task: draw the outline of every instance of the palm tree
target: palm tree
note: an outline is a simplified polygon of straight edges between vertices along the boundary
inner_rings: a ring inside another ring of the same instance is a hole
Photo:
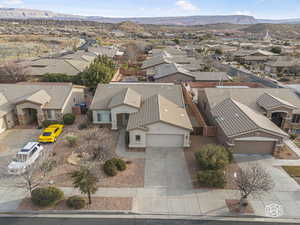
[[[97,185],[97,179],[90,169],[84,166],[81,166],[80,169],[71,173],[71,178],[73,179],[73,183],[74,187],[79,189],[83,194],[87,194],[89,204],[93,203],[92,202],[91,199],[91,195],[95,193],[97,190],[98,189],[96,183]]]

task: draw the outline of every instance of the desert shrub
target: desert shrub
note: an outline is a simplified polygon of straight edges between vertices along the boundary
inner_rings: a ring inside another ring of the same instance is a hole
[[[37,188],[32,191],[31,199],[34,204],[38,206],[44,207],[53,205],[64,198],[64,193],[59,189],[55,187],[44,187],[42,188]]]
[[[75,120],[75,115],[71,113],[67,114],[66,113],[63,117],[64,124],[69,125],[73,124]]]
[[[66,136],[66,139],[70,147],[74,147],[76,145],[78,137],[74,135],[70,135]]]
[[[218,170],[206,170],[200,171],[197,175],[198,182],[203,185],[209,187],[216,187],[223,188],[225,185],[226,184],[224,171],[220,169]]]
[[[118,169],[116,170],[122,171],[126,170],[127,166],[125,161],[119,158],[115,158],[111,159],[116,167]]]
[[[117,174],[117,170],[118,170],[116,166],[112,160],[107,160],[104,164],[103,168],[106,175],[111,176],[116,176]]]
[[[42,122],[42,127],[46,128],[47,127],[54,124],[63,124],[63,122],[59,121],[45,120]]]
[[[195,156],[200,168],[205,169],[219,169],[223,168],[230,163],[230,157],[228,151],[225,147],[219,145],[215,145],[209,144],[211,145],[206,145],[202,147],[199,151],[195,153]]]
[[[68,199],[66,203],[69,208],[76,209],[81,209],[85,207],[86,203],[85,199],[83,197],[79,196],[73,196],[69,198]]]
[[[88,124],[84,122],[82,124],[81,122],[78,126],[78,129],[81,130],[88,128]]]
[[[291,135],[290,133],[290,138],[291,140],[295,140],[298,136],[297,134],[293,133]]]

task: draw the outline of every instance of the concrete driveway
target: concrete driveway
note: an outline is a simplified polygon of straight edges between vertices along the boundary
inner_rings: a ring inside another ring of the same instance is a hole
[[[149,148],[146,150],[145,173],[145,188],[156,188],[179,189],[192,189],[192,182],[188,170],[184,156],[183,150],[180,148]]]
[[[36,141],[38,136],[41,132],[41,130],[33,129],[12,129],[10,130],[3,132],[5,133],[0,134],[0,147],[1,145],[0,154],[0,187],[8,187],[15,186],[17,182],[18,184],[19,178],[19,177],[12,175],[8,174],[7,169],[8,164],[10,163],[12,159],[15,155],[27,142],[32,141]]]

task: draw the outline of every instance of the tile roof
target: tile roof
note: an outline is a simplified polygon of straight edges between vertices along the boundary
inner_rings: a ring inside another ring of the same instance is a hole
[[[200,72],[196,71],[198,72],[190,72],[197,82],[198,81],[220,81],[220,80],[224,81],[228,81],[230,80],[230,76],[227,73],[223,72]]]
[[[290,103],[277,97],[272,96],[271,94],[265,93],[264,94],[260,96],[257,100],[258,105],[268,110],[279,107],[283,106],[286,107],[294,109],[298,108],[297,107]]]
[[[188,76],[193,77],[192,73],[186,70],[182,67],[175,63],[171,63],[169,64],[165,64],[159,65],[156,69],[155,76],[154,74],[154,79],[158,79],[164,77],[178,73],[184,74],[184,75]]]
[[[63,106],[73,87],[71,83],[58,84],[40,83],[37,82],[33,83],[29,83],[23,82],[25,83],[13,84],[0,84],[0,93],[3,93],[6,97],[9,103],[13,104],[23,98],[27,98],[31,99],[35,101],[45,101],[39,99],[43,96],[46,97],[48,101],[48,96],[52,97],[49,102],[45,104],[44,108],[49,109],[62,109]]]
[[[121,90],[118,94],[112,97],[110,102],[108,106],[108,108],[113,108],[117,106],[119,106],[123,104],[137,108],[140,108],[141,102],[141,95],[139,94],[135,91],[130,88],[126,88],[126,89]]]
[[[185,108],[183,108],[174,103],[159,95],[154,95],[144,100],[142,104],[141,108],[137,113],[130,114],[128,123],[127,130],[140,129],[147,129],[147,125],[149,125],[158,122],[162,122],[176,126],[185,129],[192,130],[192,126],[186,111]]]
[[[108,106],[111,100],[114,96],[119,94],[123,90],[129,88],[141,95],[142,101],[151,96],[159,94],[169,100],[182,107],[184,106],[184,102],[182,94],[182,90],[180,85],[169,84],[147,83],[112,83],[108,84],[99,84],[90,107],[90,109],[94,110],[101,109],[108,109]]]
[[[267,93],[271,95],[284,101],[288,102],[298,108],[293,112],[300,113],[300,100],[296,94],[290,89],[284,88],[205,88],[204,91],[211,109],[221,102],[228,98],[232,98],[258,112],[264,113],[264,111],[257,103],[257,99],[265,93]]]
[[[50,102],[51,98],[51,97],[45,90],[41,89],[36,91],[35,91],[32,93],[27,94],[16,99],[14,103],[18,103],[24,101],[29,101],[35,103],[42,104],[40,105],[45,105],[45,104]]]
[[[227,98],[215,106],[211,111],[213,116],[215,120],[219,125],[227,137],[232,137],[237,136],[242,134],[259,130],[263,129],[263,130],[283,136],[289,136],[271,121],[266,117],[260,113],[241,103],[237,101],[232,98]]]

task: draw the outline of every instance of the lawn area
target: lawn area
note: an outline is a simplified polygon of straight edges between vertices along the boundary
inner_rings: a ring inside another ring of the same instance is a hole
[[[283,166],[282,168],[298,183],[300,186],[300,166]]]
[[[292,177],[300,177],[300,166],[283,166],[283,169]]]
[[[294,141],[294,142],[300,149],[300,141]]]

